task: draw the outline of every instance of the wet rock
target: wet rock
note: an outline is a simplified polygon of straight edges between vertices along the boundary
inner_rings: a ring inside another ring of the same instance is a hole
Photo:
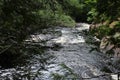
[[[114,57],[119,57],[120,59],[120,48],[115,48],[114,51]]]
[[[76,25],[76,29],[80,31],[85,30],[89,30],[90,28],[90,24],[84,23],[77,23]]]
[[[52,36],[48,34],[47,35],[41,34],[37,34],[39,35],[31,35],[31,40],[35,42],[39,42],[48,40],[52,38]]]
[[[120,32],[116,32],[114,36],[113,36],[116,40],[116,38],[120,38]]]
[[[116,18],[119,20],[117,21],[120,21],[120,17]]]
[[[107,25],[111,22],[108,20],[107,20],[103,22],[103,25]]]
[[[97,23],[99,24],[91,24],[90,26],[90,30],[92,30],[98,28],[104,24],[101,23]]]
[[[108,43],[109,44],[105,47],[107,48],[103,48],[105,49],[101,52],[105,53],[110,56],[114,54],[113,47],[114,49],[114,44]]]
[[[114,21],[108,26],[113,29],[114,27],[115,29],[115,26],[120,22],[118,21]]]
[[[100,42],[100,38],[99,40],[95,35],[93,38],[95,41],[96,42]]]
[[[105,49],[106,47],[109,42],[110,36],[105,36],[107,37],[103,37],[100,44],[100,49]]]

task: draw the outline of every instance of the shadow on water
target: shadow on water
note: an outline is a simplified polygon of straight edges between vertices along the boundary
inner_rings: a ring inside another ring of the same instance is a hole
[[[58,33],[57,36],[61,34],[55,31],[51,31],[51,32],[46,31],[46,29],[42,32],[43,34],[41,35],[47,34],[48,34],[48,35],[44,37],[43,35],[43,40],[39,39],[41,40],[37,42],[32,41],[28,41],[27,43],[26,40],[24,44],[26,47],[24,49],[24,53],[20,54],[12,54],[6,51],[6,53],[2,54],[0,54],[0,80],[40,80],[40,75],[42,75],[41,70],[47,71],[46,66],[52,64],[54,63],[49,61],[55,57],[50,53],[47,52],[49,49],[57,51],[58,50],[62,47],[61,46],[57,44],[53,44],[51,47],[51,45],[49,46],[45,45],[46,41],[47,41],[51,38],[54,38],[50,35],[54,35],[55,38],[56,36],[55,32],[56,33]],[[31,40],[31,37],[30,38]]]
[[[43,47],[38,45],[27,45],[26,49],[24,53],[25,54],[19,55],[7,55],[9,54],[0,55],[1,58],[0,59],[1,68],[0,69],[0,80],[2,79],[3,80],[32,80],[37,79],[37,76],[42,74],[40,73],[42,72],[38,72],[42,70],[47,70],[46,67],[46,65],[52,64],[49,62],[48,61],[54,57],[54,56],[49,53],[47,53],[47,50],[50,48],[52,49],[54,47],[49,47],[49,48],[44,46]],[[56,46],[55,44],[56,49],[55,47],[54,50],[56,50],[60,47],[58,45]],[[7,57],[4,57],[5,56]]]

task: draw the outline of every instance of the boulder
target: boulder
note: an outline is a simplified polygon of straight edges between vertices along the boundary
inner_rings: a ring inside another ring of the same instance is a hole
[[[103,37],[100,44],[100,49],[105,49],[106,47],[109,42],[110,36],[105,36],[107,37]]]
[[[102,23],[97,23],[99,24],[91,24],[90,26],[90,30],[92,30],[100,27],[101,25],[102,27]]]
[[[109,43],[106,47],[106,49],[107,51],[111,50],[116,46],[113,44]]]
[[[114,57],[119,57],[120,59],[120,48],[115,48],[114,51]]]
[[[113,36],[116,40],[116,38],[120,38],[120,32],[116,32],[114,36]]]

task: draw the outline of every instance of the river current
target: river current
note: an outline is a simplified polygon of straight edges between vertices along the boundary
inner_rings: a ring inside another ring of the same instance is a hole
[[[18,65],[11,68],[1,68],[0,71],[0,80],[113,80],[111,76],[112,75],[106,75],[106,73],[104,70],[105,67],[106,69],[108,65],[106,64],[107,58],[104,54],[101,53],[96,50],[91,50],[96,47],[95,46],[91,44],[87,43],[89,36],[85,34],[88,32],[89,28],[89,24],[80,23],[78,27],[72,28],[59,27],[51,28],[44,29],[39,32],[36,33],[29,36],[28,39],[25,40],[25,44],[29,46],[25,47],[28,48],[29,52],[25,52],[24,56],[28,56],[27,57],[23,57],[24,59],[23,61],[21,57],[20,59],[17,63]],[[31,47],[35,48],[34,47],[34,45],[37,49],[36,52],[30,52]],[[95,39],[90,39],[93,41],[95,41]],[[21,64],[25,62],[25,64]]]

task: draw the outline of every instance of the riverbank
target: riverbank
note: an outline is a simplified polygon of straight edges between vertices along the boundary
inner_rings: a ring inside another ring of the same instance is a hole
[[[111,21],[113,22],[106,21],[102,23],[98,24],[95,24],[91,25],[90,30],[90,34],[98,38],[99,39],[98,46],[99,50],[103,53],[110,58],[111,62],[110,66],[111,65],[113,65],[116,69],[120,70],[120,64],[119,66],[120,60],[120,22],[119,20],[117,21]]]

